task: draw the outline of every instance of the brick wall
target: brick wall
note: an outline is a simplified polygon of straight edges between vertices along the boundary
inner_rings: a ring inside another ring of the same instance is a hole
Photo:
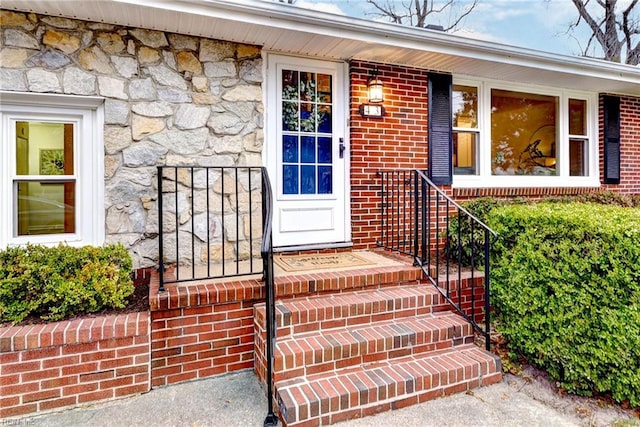
[[[425,70],[357,61],[352,61],[350,72],[351,107],[350,114],[352,239],[356,248],[373,248],[380,235],[380,181],[375,172],[380,169],[405,169],[426,168],[428,164],[428,115],[427,94],[428,72]],[[607,190],[631,194],[640,194],[640,98],[621,97],[622,140],[621,167],[622,177],[620,185],[604,185],[600,188],[476,188],[454,189],[449,186],[443,186],[444,192],[458,200],[489,196],[500,197],[526,197],[538,199],[549,196],[577,195],[595,191]],[[367,81],[370,73],[376,66],[384,83],[384,106],[386,113],[383,118],[362,117],[357,108],[367,101]],[[603,172],[602,155],[603,138],[602,131],[603,111],[601,103],[599,124],[600,162],[601,177]]]
[[[621,180],[619,185],[604,185],[603,187],[608,190],[629,194],[640,194],[640,98],[628,97],[621,97],[621,101],[620,105],[621,111]],[[600,134],[599,138],[600,150],[600,162],[601,182],[603,179],[604,168],[603,159],[604,136],[602,132],[604,116],[602,98],[600,98],[599,119],[599,124]]]
[[[257,280],[243,280],[225,283],[211,284],[199,284],[195,282],[185,285],[169,284],[164,292],[158,294],[158,279],[156,275],[151,281],[150,290],[151,322],[151,374],[153,387],[161,386],[246,369],[253,368],[254,333],[253,324],[253,307],[256,302],[264,300],[264,286]]]
[[[150,326],[148,312],[89,318],[35,325],[0,328],[0,418],[10,417],[73,406],[95,401],[106,400],[145,392],[150,389]]]
[[[379,181],[376,177],[376,171],[380,169],[403,169],[426,168],[428,164],[427,141],[428,132],[427,119],[427,70],[353,61],[351,64],[350,75],[351,96],[350,101],[351,186],[352,238],[356,248],[373,248],[379,233],[380,215],[379,192]],[[367,83],[369,72],[378,66],[379,76],[384,82],[384,106],[386,113],[383,118],[363,118],[358,111],[359,105],[367,102]]]

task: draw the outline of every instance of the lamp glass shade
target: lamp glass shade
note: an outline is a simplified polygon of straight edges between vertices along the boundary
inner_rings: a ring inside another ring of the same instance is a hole
[[[374,103],[378,103],[383,102],[383,82],[376,78],[374,78],[369,81],[368,86],[369,98],[369,102]]]

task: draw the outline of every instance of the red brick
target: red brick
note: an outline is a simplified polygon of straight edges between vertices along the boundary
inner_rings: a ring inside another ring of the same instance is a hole
[[[134,341],[133,337],[121,337],[119,338],[112,338],[107,340],[103,340],[99,342],[99,350],[110,349],[120,347],[132,346]]]
[[[76,404],[76,396],[67,396],[69,397],[64,397],[56,399],[44,401],[39,403],[39,410],[44,411],[63,407],[67,406],[71,406]]]
[[[106,370],[108,371],[94,372],[80,375],[80,382],[93,382],[113,378],[115,374],[114,370]]]
[[[116,353],[117,357],[131,356],[135,355],[144,354],[148,353],[149,349],[149,347],[145,345],[139,345],[137,346],[133,346],[122,348],[117,348]]]
[[[120,377],[121,376],[138,374],[139,373],[146,373],[148,372],[148,368],[145,364],[140,366],[132,366],[116,369],[116,376]]]
[[[73,385],[78,383],[78,376],[67,376],[65,377],[61,377],[40,381],[40,388],[44,390],[51,388],[58,388],[66,386]]]
[[[133,364],[133,357],[126,357],[128,358],[109,359],[100,361],[98,367],[99,370],[106,370],[120,367],[124,366],[128,366]]]
[[[63,346],[62,350],[62,354],[65,355],[81,353],[93,352],[98,350],[98,342],[91,342],[89,343],[71,344]]]
[[[133,378],[130,376],[126,376],[122,377],[119,377],[107,380],[100,381],[99,386],[100,389],[106,389],[122,387],[131,385],[133,382]]]
[[[46,390],[33,393],[27,393],[22,395],[22,403],[28,403],[36,401],[54,398],[61,396],[61,389],[51,389],[50,390]]]
[[[38,370],[27,372],[21,374],[21,381],[26,382],[49,379],[50,378],[56,378],[60,376],[60,368],[52,368],[54,369],[42,370]]]
[[[62,370],[62,375],[75,375],[93,372],[97,370],[98,365],[96,361],[92,363],[84,363],[75,365],[67,366],[63,366],[61,370]]]
[[[2,389],[2,396],[20,395],[24,393],[31,392],[35,392],[39,390],[39,382],[31,382],[29,383],[17,383],[13,385],[4,386]]]
[[[115,350],[104,350],[102,351],[98,351],[87,353],[81,354],[81,363],[84,363],[96,361],[115,358]]]
[[[108,389],[106,390],[101,390],[89,393],[83,394],[78,395],[78,403],[83,403],[101,400],[112,398],[114,395],[114,389]]]
[[[98,390],[99,385],[98,381],[93,383],[86,383],[63,387],[62,392],[64,396],[72,396],[93,391]]]
[[[0,408],[6,408],[19,405],[20,403],[20,397],[18,396],[14,396],[10,397],[0,397]]]
[[[72,355],[68,356],[60,357],[49,359],[42,360],[43,368],[44,369],[72,365],[78,364],[80,359],[80,355]]]
[[[19,353],[17,352],[12,352],[8,353],[0,353],[0,366],[4,365],[2,364],[7,364],[17,362],[19,359]]]
[[[195,371],[190,371],[192,372],[187,372],[179,374],[173,375],[168,376],[166,382],[167,380],[167,384],[173,384],[192,380],[197,378],[198,376],[197,372]]]
[[[0,408],[0,419],[5,418],[11,417],[15,417],[35,412],[37,411],[37,403],[30,403],[32,404],[22,405],[11,408]]]
[[[4,386],[11,385],[19,383],[20,379],[20,375],[18,374],[13,374],[9,375],[6,375],[0,376],[0,386]]]
[[[0,366],[0,374],[5,375],[15,373],[37,371],[41,369],[41,361],[37,360],[38,361],[24,362],[4,364]]]
[[[115,396],[118,397],[128,396],[136,394],[144,393],[150,390],[149,384],[135,384],[130,386],[117,388],[115,391]]]

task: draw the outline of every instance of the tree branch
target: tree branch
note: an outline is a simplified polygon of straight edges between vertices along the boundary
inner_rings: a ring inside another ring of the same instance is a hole
[[[635,48],[632,48],[632,35],[638,33],[638,29],[630,28],[629,19],[629,15],[632,10],[637,4],[639,0],[633,0],[627,9],[624,10],[622,16],[623,16],[622,29],[625,37],[625,41],[627,52],[627,57],[625,62],[628,64],[637,65],[640,58],[640,42],[636,44]]]

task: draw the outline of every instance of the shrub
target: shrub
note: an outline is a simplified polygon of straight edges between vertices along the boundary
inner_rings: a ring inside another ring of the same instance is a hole
[[[497,207],[516,204],[527,204],[553,202],[558,203],[591,203],[627,207],[640,207],[640,195],[627,195],[609,191],[598,191],[580,195],[566,196],[550,196],[540,200],[536,200],[518,197],[512,198],[504,198],[482,197],[460,203],[467,211],[486,224],[490,212]],[[484,234],[480,228],[475,226],[473,234],[471,228],[471,222],[466,216],[462,216],[459,222],[457,216],[451,216],[448,231],[447,229],[448,256],[453,260],[457,260],[459,255],[462,264],[466,266],[474,265],[477,269],[484,265],[484,254],[483,250]],[[472,252],[475,256],[472,264]]]
[[[123,308],[134,289],[131,278],[132,264],[130,256],[123,245],[112,245],[101,247],[88,246],[79,248],[62,245],[51,247],[29,245],[22,247],[12,247],[0,252],[0,321],[17,323],[30,316],[37,316],[46,320],[59,320],[81,314],[96,312],[106,308]]]
[[[460,215],[460,220],[455,215],[450,218],[447,233],[447,254],[451,260],[457,260],[459,256],[461,264],[468,267],[473,266],[478,269],[482,269],[484,265],[484,248],[483,246],[485,238],[484,230],[480,227],[474,224],[472,230],[472,222],[468,216],[464,215]],[[513,203],[524,203],[519,198],[515,201],[509,201],[487,197],[470,200],[462,203],[461,206],[478,219],[486,224],[487,219],[491,211],[497,207]]]
[[[628,400],[632,406],[640,406],[640,243],[640,209],[598,205],[590,203],[541,203],[534,205],[516,205],[500,207],[491,211],[489,225],[502,236],[492,254],[492,302],[496,310],[498,328],[508,341],[510,350],[525,356],[531,363],[546,370],[561,386],[574,393],[585,395],[595,392],[610,392],[616,401]]]

